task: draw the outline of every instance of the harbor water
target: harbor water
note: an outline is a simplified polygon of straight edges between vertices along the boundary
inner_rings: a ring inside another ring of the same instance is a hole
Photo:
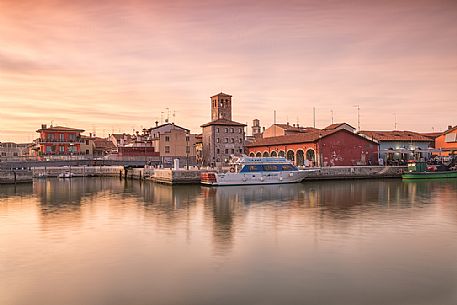
[[[457,179],[407,182],[400,179],[376,180],[316,181],[285,185],[220,187],[214,188],[195,185],[169,186],[150,182],[96,177],[86,178],[34,180],[33,184],[0,185],[0,305],[12,305],[187,304],[350,304],[457,305]]]

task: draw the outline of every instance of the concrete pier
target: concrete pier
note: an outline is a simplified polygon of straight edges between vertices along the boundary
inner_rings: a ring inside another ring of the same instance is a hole
[[[33,181],[32,172],[33,171],[27,170],[0,170],[0,184],[9,184],[24,183],[28,183]]]
[[[314,172],[310,172],[308,176],[304,181],[311,180],[330,180],[353,179],[361,179],[384,178],[397,178],[401,177],[402,173],[407,170],[407,166],[341,166],[337,167],[326,167],[314,168],[318,170]]]
[[[182,169],[175,170],[173,169],[155,169],[153,174],[150,179],[155,182],[170,184],[197,184],[201,182],[200,174],[201,176],[201,170],[195,169],[188,170]]]

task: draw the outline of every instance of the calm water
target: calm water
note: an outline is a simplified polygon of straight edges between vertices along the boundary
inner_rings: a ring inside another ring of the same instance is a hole
[[[66,181],[52,180],[36,182],[32,185],[0,186],[0,305],[7,305],[176,304],[400,304],[457,304],[457,179],[446,181],[404,182],[400,180],[321,182],[287,185],[210,188],[195,186],[169,186],[114,179],[79,178]]]

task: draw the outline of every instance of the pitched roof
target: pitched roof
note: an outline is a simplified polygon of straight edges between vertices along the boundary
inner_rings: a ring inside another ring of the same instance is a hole
[[[447,130],[442,133],[443,134],[448,134],[449,133],[457,130],[457,125],[455,126],[454,127]]]
[[[254,142],[245,146],[250,147],[276,145],[290,144],[303,143],[315,142],[317,140],[322,137],[338,131],[340,130],[333,130],[329,131],[317,130],[318,131],[313,131],[306,133],[301,133],[291,134],[273,137],[263,138],[258,139]]]
[[[229,120],[225,119],[218,119],[213,121],[212,121],[203,125],[201,125],[201,127],[205,127],[213,125],[223,125],[234,126],[238,126],[243,127],[248,125],[244,124]]]
[[[429,133],[419,133],[422,135],[428,137],[432,139],[434,139],[443,134],[443,132],[433,132]]]
[[[163,127],[168,125],[172,125],[174,127],[178,129],[181,129],[186,131],[190,131],[190,130],[175,124],[176,123],[166,123],[153,127],[152,127],[147,130],[151,131],[155,129]]]
[[[355,128],[349,124],[347,123],[336,123],[332,124],[324,128],[326,130],[331,130],[336,129],[341,126],[343,125],[347,125],[353,129],[355,130]]]
[[[303,127],[295,126],[288,124],[282,124],[276,123],[278,124],[273,124],[273,125],[288,131],[295,131],[299,132],[304,130],[308,128]],[[307,127],[310,128],[312,127]]]
[[[395,131],[360,131],[359,134],[362,134],[370,138],[380,141],[420,141],[429,142],[433,141],[431,138],[412,131],[399,131],[393,130]]]
[[[84,132],[84,130],[82,129],[78,129],[66,127],[60,126],[51,126],[53,127],[43,128],[45,129],[41,128],[39,129],[35,132],[40,132],[45,130],[48,131],[67,131],[80,132]]]
[[[210,97],[212,98],[213,97],[220,96],[229,97],[233,97],[230,95],[226,94],[222,92],[219,93],[213,96]]]

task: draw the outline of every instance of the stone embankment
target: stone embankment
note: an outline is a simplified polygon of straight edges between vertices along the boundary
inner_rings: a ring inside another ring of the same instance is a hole
[[[57,177],[61,174],[66,173],[72,173],[72,177],[92,177],[90,176],[117,177],[126,179],[151,180],[155,182],[170,184],[195,184],[200,183],[200,176],[202,171],[214,171],[211,169],[202,169],[192,168],[188,170],[182,169],[168,169],[148,167],[144,168],[125,168],[122,166],[80,166],[72,167],[36,167],[31,170],[0,170],[0,183],[13,183],[32,182],[34,178]],[[406,171],[406,167],[402,166],[349,166],[347,167],[333,167],[311,168],[316,171],[310,171],[305,181],[312,180],[326,180],[349,179],[390,178],[401,177],[402,172]]]
[[[27,170],[0,170],[0,184],[9,184],[24,183],[28,183],[33,181],[32,172],[33,171]]]

